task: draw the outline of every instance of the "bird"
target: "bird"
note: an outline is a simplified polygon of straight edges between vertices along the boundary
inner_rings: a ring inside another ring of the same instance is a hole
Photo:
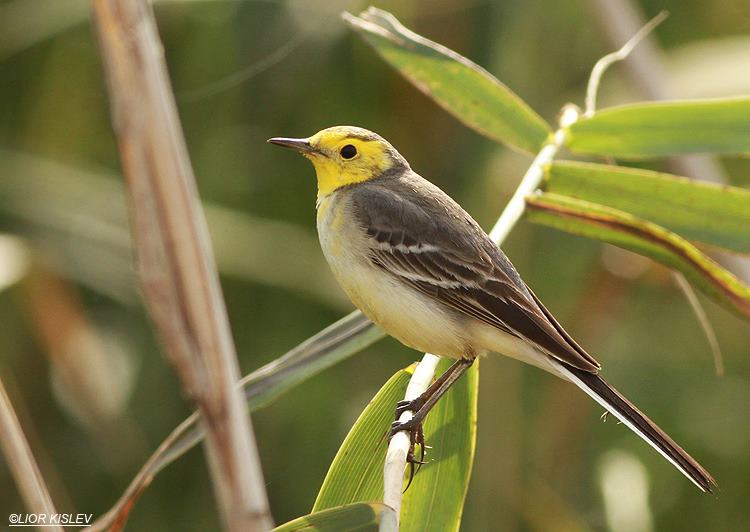
[[[532,364],[577,386],[656,450],[703,492],[713,492],[717,485],[710,473],[601,376],[601,365],[576,342],[528,286],[504,253],[457,202],[435,185],[415,172],[404,157],[383,137],[365,128],[335,125],[306,138],[273,137],[267,142],[295,150],[312,162],[317,178],[317,228],[322,251],[336,280],[355,306],[387,333],[408,347],[456,361],[415,400],[398,402],[390,435],[406,429],[410,436],[409,462],[424,463],[413,455],[415,443],[424,448],[422,422],[434,404],[482,353],[495,352]],[[407,409],[415,413],[409,421],[399,422],[399,415]]]

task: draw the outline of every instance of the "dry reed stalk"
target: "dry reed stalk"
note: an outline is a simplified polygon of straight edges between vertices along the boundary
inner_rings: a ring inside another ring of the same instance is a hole
[[[181,381],[184,391],[198,407],[206,434],[206,451],[215,492],[225,528],[235,531],[268,530],[272,524],[254,437],[241,394],[235,385],[240,374],[206,225],[164,61],[163,52],[151,6],[146,0],[92,0],[92,19],[97,32],[111,104],[111,113],[128,190],[131,227],[136,251],[138,272],[144,298],[167,354]]]
[[[10,471],[14,478],[23,499],[30,512],[50,516],[57,513],[45,483],[24,434],[1,380],[0,381],[0,435],[0,447],[3,451]],[[47,527],[55,531],[64,532],[61,526],[49,525]]]

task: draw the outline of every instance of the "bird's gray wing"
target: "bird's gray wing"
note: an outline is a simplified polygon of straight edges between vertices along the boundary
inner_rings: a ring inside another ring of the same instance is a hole
[[[376,265],[407,284],[463,315],[471,317],[531,343],[562,362],[589,372],[597,372],[600,367],[597,361],[577,344],[523,282],[510,261],[462,208],[436,187],[415,194],[392,185],[387,187],[373,183],[357,187],[352,193],[354,215],[370,241],[370,259]]]

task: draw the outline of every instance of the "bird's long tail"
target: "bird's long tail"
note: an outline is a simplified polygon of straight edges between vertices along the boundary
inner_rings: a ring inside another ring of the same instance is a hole
[[[598,374],[590,373],[567,365],[555,363],[555,367],[562,375],[575,384],[655,449],[670,462],[699,488],[703,491],[711,493],[717,485],[712,476],[693,458],[686,452],[652,421],[610,385]]]

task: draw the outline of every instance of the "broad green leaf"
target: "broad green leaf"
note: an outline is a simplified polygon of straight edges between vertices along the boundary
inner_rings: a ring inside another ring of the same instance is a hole
[[[750,153],[750,97],[707,100],[654,102],[639,103],[607,108],[596,112],[590,117],[581,119],[570,126],[568,133],[568,147],[575,152],[634,159],[696,153]]]
[[[716,185],[652,171],[598,164],[574,162],[557,162],[547,166],[544,187],[545,191],[597,203],[621,210],[658,224],[691,240],[722,247],[741,253],[750,253],[750,191],[736,187]]]
[[[383,483],[382,472],[388,443],[387,435],[394,418],[395,404],[402,399],[414,369],[413,365],[394,374],[377,393],[361,414],[346,437],[330,466],[311,512],[318,511],[359,501],[383,500]]]
[[[474,454],[476,429],[476,404],[478,385],[478,361],[472,368],[449,390],[428,415],[424,426],[427,445],[432,446],[426,457],[429,462],[422,466],[404,496],[402,507],[401,532],[428,530],[458,530]],[[383,468],[387,446],[387,434],[394,417],[395,402],[403,398],[413,367],[395,374],[376,395],[360,416],[347,436],[333,461],[313,507],[313,512],[362,500],[381,500],[383,495]],[[450,364],[451,360],[442,360],[438,366],[438,372],[444,371]]]
[[[750,288],[683,238],[656,224],[646,221],[624,212],[594,203],[549,193],[527,197],[527,210],[529,218],[534,222],[564,230],[568,232],[608,242],[651,258],[684,274],[691,283],[729,309],[734,311],[746,319],[750,318]]]
[[[337,507],[300,517],[275,528],[272,532],[294,532],[298,531],[313,532],[377,532],[381,519],[381,515],[385,512],[394,512],[390,507],[378,502],[356,503]]]
[[[251,412],[273,401],[287,390],[340,361],[362,350],[385,336],[384,332],[367,319],[360,311],[354,311],[302,343],[282,356],[244,377],[240,382]],[[143,466],[120,498],[111,509],[97,519],[91,528],[92,532],[108,529],[115,522],[124,522],[137,499],[158,473],[203,440],[204,435],[197,412],[193,414],[171,432]]]
[[[371,7],[357,17],[345,12],[344,19],[376,50],[378,54],[420,90],[466,125],[491,139],[531,153],[537,152],[552,132],[548,124],[532,109],[512,91],[484,69],[448,48],[427,39],[407,29],[390,13]]]

